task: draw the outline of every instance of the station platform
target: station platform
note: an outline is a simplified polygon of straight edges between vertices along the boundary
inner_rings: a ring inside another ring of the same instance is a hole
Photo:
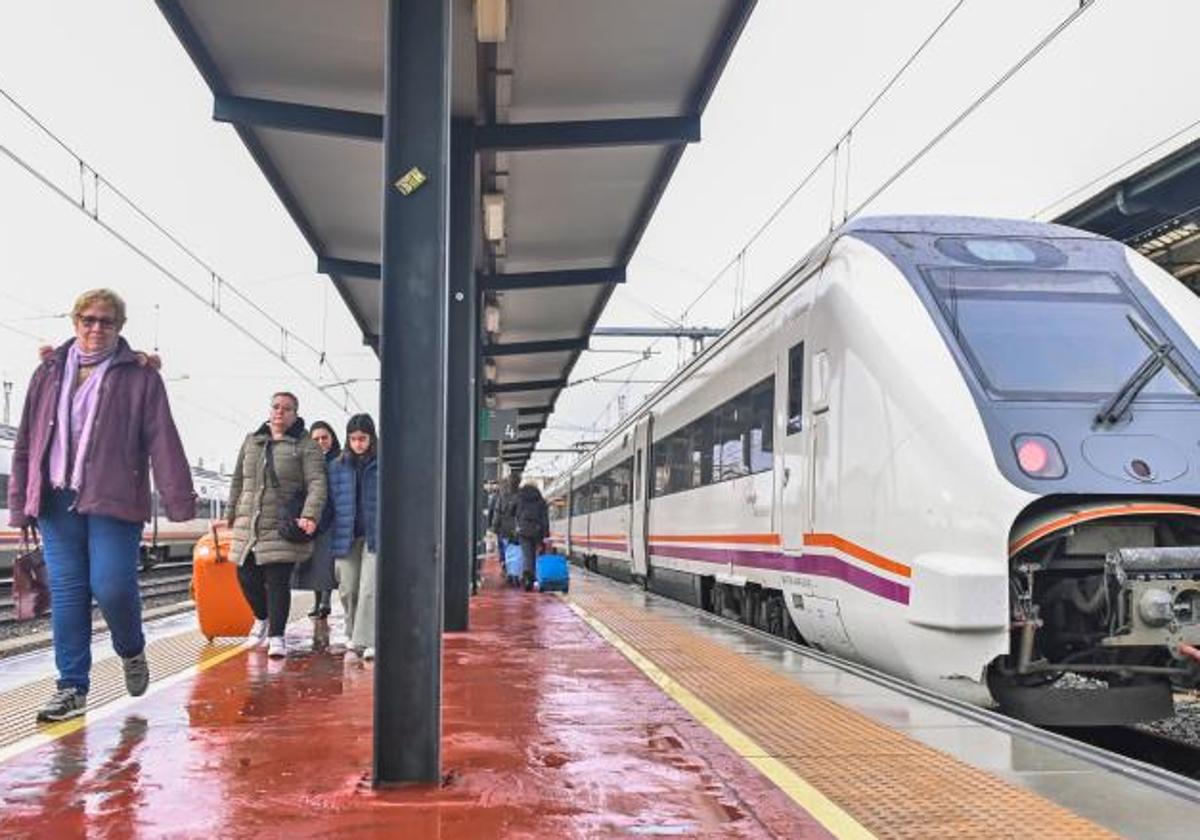
[[[903,693],[762,636],[626,586],[575,571],[570,596],[518,592],[492,578],[471,605],[471,631],[447,635],[444,649],[443,784],[374,791],[370,786],[372,665],[345,659],[301,619],[288,626],[294,652],[285,660],[268,660],[263,650],[208,644],[181,618],[153,635],[148,650],[156,680],[143,698],[123,697],[116,660],[98,662],[87,717],[37,729],[32,714],[49,689],[49,677],[0,664],[0,780],[0,837],[393,836],[423,838],[679,836],[745,838],[1195,837],[1200,807],[1153,784]]]

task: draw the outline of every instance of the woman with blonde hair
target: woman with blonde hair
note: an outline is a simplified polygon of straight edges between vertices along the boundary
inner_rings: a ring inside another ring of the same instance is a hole
[[[194,518],[196,501],[189,464],[171,414],[164,383],[155,366],[145,364],[120,335],[126,320],[125,302],[112,290],[101,288],[81,293],[72,310],[75,337],[62,344],[36,368],[28,387],[13,454],[8,499],[11,526],[25,528],[35,524],[41,529],[52,597],[52,631],[58,677],[57,691],[37,713],[39,721],[60,721],[80,715],[85,709],[91,662],[91,603],[95,598],[109,628],[113,648],[122,660],[126,689],[133,697],[144,693],[149,682],[137,574],[143,524],[151,517],[150,470],[168,518],[174,522]]]

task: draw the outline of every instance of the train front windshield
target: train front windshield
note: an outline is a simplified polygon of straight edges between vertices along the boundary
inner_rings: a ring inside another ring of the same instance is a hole
[[[1102,272],[995,269],[932,268],[925,270],[925,280],[951,330],[985,389],[995,399],[1080,400],[1101,399],[1117,391],[1152,353],[1151,342],[1163,343],[1162,333],[1116,276]],[[1191,386],[1165,367],[1140,391],[1141,399],[1196,399]]]

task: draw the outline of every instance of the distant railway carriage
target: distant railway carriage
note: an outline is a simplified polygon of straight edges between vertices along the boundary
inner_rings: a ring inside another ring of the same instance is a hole
[[[1023,716],[1046,723],[1110,723],[1164,716],[1171,711],[1171,682],[1195,682],[1200,630],[1200,300],[1169,275],[1121,244],[1080,231],[1048,224],[945,217],[897,217],[858,220],[835,232],[773,287],[715,343],[676,375],[550,488],[552,538],[577,559],[606,573],[980,704],[998,703]],[[1085,679],[1088,691],[1061,688],[1068,673]]]

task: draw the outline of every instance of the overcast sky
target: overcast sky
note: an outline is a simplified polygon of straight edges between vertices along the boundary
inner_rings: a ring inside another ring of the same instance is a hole
[[[137,348],[159,347],[177,420],[191,459],[230,466],[242,435],[264,418],[270,392],[284,386],[300,393],[302,416],[342,424],[355,409],[376,412],[378,367],[328,280],[314,272],[314,257],[230,127],[211,121],[211,94],[150,0],[0,0],[0,85],[206,261],[327,359],[301,347],[227,292],[220,305],[250,327],[271,352],[238,334],[214,313],[207,270],[173,256],[169,264],[203,299],[185,293],[7,158],[0,157],[0,379],[12,381],[15,422],[40,339],[56,344],[70,334],[64,314],[80,289],[109,284],[126,296],[130,311],[125,334]],[[703,289],[947,12],[954,0],[848,0],[842,3],[760,0],[702,121],[703,142],[689,147],[601,324],[644,325],[679,319],[684,305]],[[1200,4],[1184,0],[1101,0],[912,170],[865,210],[869,213],[959,213],[1029,217],[1121,162],[1191,125],[1200,115],[1190,111],[1191,42],[1200,27]],[[1078,5],[1077,0],[970,0],[852,138],[847,190],[853,208]],[[829,165],[685,318],[686,323],[723,326],[829,229],[834,170]],[[542,445],[557,447],[594,439],[617,420],[619,392],[629,409],[686,357],[673,339],[655,343],[650,361],[563,392]],[[64,189],[77,193],[80,174],[71,158],[24,127],[7,102],[0,100],[0,144],[30,159]],[[174,251],[102,191],[101,211],[161,259]],[[637,357],[618,353],[585,353],[572,377],[589,377]],[[357,381],[321,390],[305,384],[278,359],[282,352],[315,381]],[[592,346],[609,350],[641,350],[645,342],[598,338]],[[568,457],[535,456],[530,471],[563,469]],[[1196,136],[1189,130],[1156,155]]]

